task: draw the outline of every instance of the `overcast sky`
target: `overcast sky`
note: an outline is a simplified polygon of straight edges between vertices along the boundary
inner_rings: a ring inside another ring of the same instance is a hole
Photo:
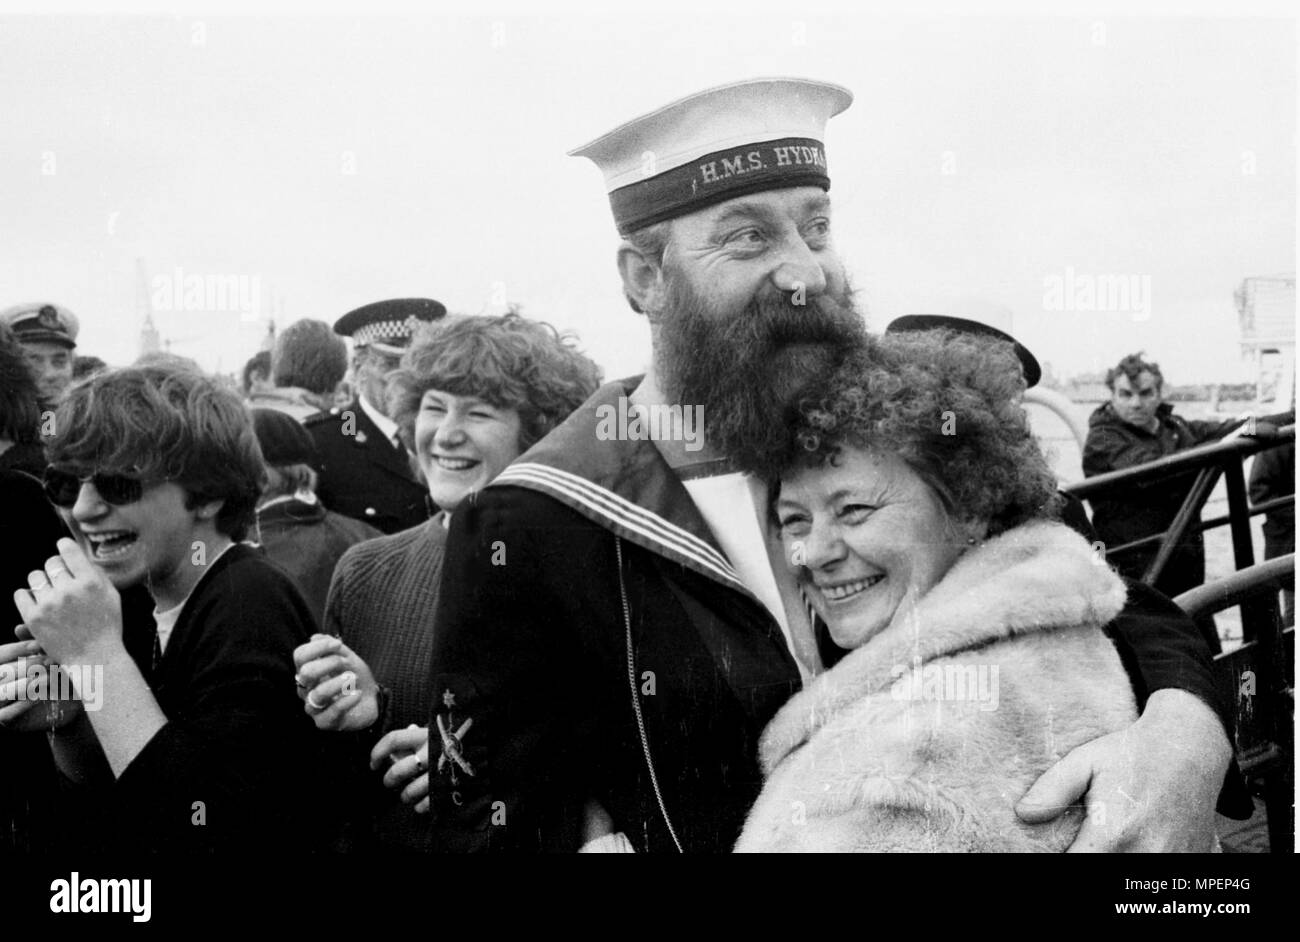
[[[1242,380],[1233,292],[1244,277],[1295,271],[1296,32],[1293,20],[1120,17],[872,18],[860,15],[727,17],[640,13],[520,17],[0,17],[0,306],[35,299],[63,302],[83,319],[82,350],[122,364],[138,352],[141,300],[163,301],[154,319],[173,350],[233,372],[256,350],[265,327],[252,312],[191,310],[165,293],[174,276],[235,277],[282,326],[302,316],[333,320],[356,305],[388,297],[424,294],[466,313],[498,310],[507,302],[577,333],[610,377],[640,371],[648,356],[648,330],[623,302],[613,259],[617,240],[597,169],[564,153],[637,114],[704,87],[757,75],[796,75],[842,83],[857,100],[826,132],[836,239],[875,328],[902,313],[949,309],[960,298],[982,313],[1005,308],[1016,334],[1061,374],[1099,369],[1138,347],[1149,351],[1172,383]],[[1121,285],[1131,288],[1124,311],[1087,310],[1089,288]]]

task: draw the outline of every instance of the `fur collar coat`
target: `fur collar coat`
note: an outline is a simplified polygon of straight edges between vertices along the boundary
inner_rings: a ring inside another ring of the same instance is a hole
[[[1077,807],[1044,826],[1022,824],[1013,806],[1037,778],[1074,747],[1131,724],[1137,715],[1134,693],[1114,646],[1102,630],[1124,608],[1126,587],[1081,537],[1059,523],[1035,522],[1008,531],[967,552],[929,593],[901,606],[888,626],[790,700],[766,728],[759,748],[766,784],[747,821],[736,851],[992,852],[1063,851],[1072,843],[1084,819]]]

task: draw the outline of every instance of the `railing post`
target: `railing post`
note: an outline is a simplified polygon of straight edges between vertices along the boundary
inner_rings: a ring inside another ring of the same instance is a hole
[[[1249,506],[1241,456],[1233,454],[1225,455],[1223,468],[1225,479],[1229,512],[1229,525],[1232,537],[1236,570],[1240,571],[1254,565],[1252,538],[1251,540]]]
[[[1213,464],[1201,469],[1172,524],[1166,532],[1156,556],[1148,566],[1141,580],[1145,584],[1153,586],[1160,577],[1173,554],[1177,551],[1187,531],[1197,518],[1215,484],[1221,469]]]

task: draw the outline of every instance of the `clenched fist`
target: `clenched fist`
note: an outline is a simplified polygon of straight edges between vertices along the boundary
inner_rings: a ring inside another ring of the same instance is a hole
[[[79,545],[71,539],[63,538],[56,543],[60,554],[49,558],[43,570],[34,570],[29,575],[29,588],[16,591],[13,597],[25,625],[47,656],[59,664],[70,665],[104,663],[123,646],[120,596],[107,577],[91,563]]]

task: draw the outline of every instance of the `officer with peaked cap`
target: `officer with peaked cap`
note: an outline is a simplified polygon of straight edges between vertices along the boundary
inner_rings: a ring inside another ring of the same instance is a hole
[[[366,305],[344,315],[333,327],[336,333],[353,339],[352,369],[358,394],[354,400],[338,412],[313,417],[304,422],[316,445],[321,464],[317,494],[327,508],[365,522],[388,534],[422,523],[428,517],[427,490],[417,478],[408,453],[398,437],[396,423],[388,417],[385,393],[387,376],[396,368],[418,324],[444,318],[447,309],[439,302],[428,298],[386,300]]]
[[[772,446],[784,440],[782,413],[811,379],[826,375],[864,331],[831,239],[825,124],[852,100],[840,86],[794,79],[759,79],[707,90],[635,119],[575,152],[600,166],[620,235],[618,265],[629,304],[650,319],[654,358],[647,375],[610,383],[451,517],[431,661],[433,702],[429,780],[437,849],[729,851],[762,784],[758,760],[759,737],[776,710],[820,667],[814,629],[769,520],[767,487],[731,467],[725,444],[741,423],[751,436],[773,425]],[[611,434],[612,417],[639,406],[668,407],[704,416],[704,448],[671,438]],[[1165,789],[1203,774],[1181,762],[1142,773]],[[1130,750],[1096,747],[1112,780],[1117,766],[1129,788]]]
[[[9,326],[26,353],[36,378],[43,408],[53,408],[63,396],[73,379],[74,353],[79,326],[78,318],[67,308],[49,302],[39,301],[11,306],[0,312],[0,323]]]

